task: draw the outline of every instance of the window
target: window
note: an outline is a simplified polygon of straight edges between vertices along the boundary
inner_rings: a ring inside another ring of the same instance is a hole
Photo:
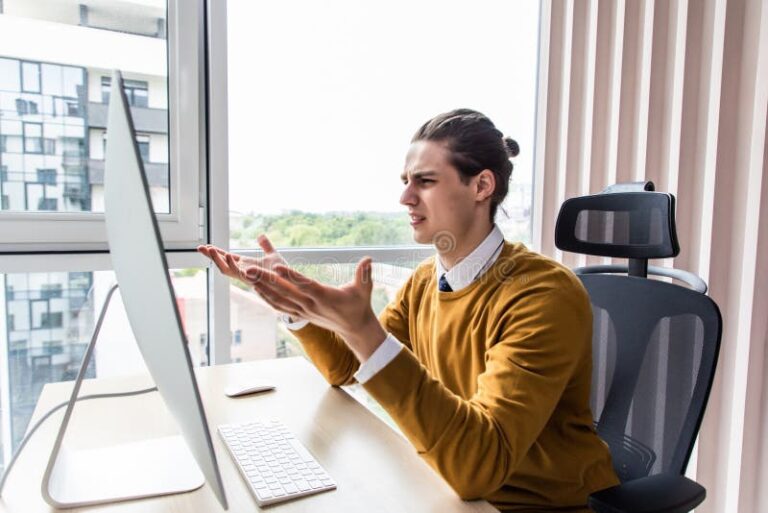
[[[131,69],[146,82],[132,85],[133,105],[147,107],[152,89],[152,116],[134,119],[138,129],[152,135],[152,155],[165,156],[166,166],[153,165],[153,195],[163,207],[159,217],[161,232],[169,248],[188,249],[200,240],[200,192],[204,166],[199,152],[181,152],[176,141],[204,141],[200,114],[203,104],[201,47],[203,22],[196,4],[177,0],[142,2],[100,2],[90,18],[100,29],[78,25],[81,2],[51,2],[47,0],[2,0],[0,53],[0,159],[9,180],[0,180],[1,205],[0,220],[0,347],[3,369],[0,387],[0,469],[17,448],[44,384],[75,378],[103,293],[115,279],[109,272],[80,267],[95,262],[96,269],[108,269],[109,259],[97,252],[106,249],[103,217],[98,213],[103,204],[104,158],[90,155],[107,125],[107,107],[101,104],[99,78],[108,68]],[[129,337],[119,300],[115,300],[106,322],[104,339],[117,344],[100,351],[87,377],[142,371],[138,350]],[[183,319],[187,333],[198,334],[207,329],[205,271],[192,284],[186,283],[178,298],[185,303]],[[178,67],[195,83],[184,86],[184,98],[176,98]],[[207,355],[198,348],[191,349],[196,362],[207,362]],[[164,31],[168,12],[170,30]],[[65,267],[69,272],[52,272]],[[162,25],[162,37],[156,37]]]
[[[403,189],[399,177],[410,139],[419,126],[434,115],[459,107],[472,107],[488,115],[505,135],[515,138],[523,149],[517,159],[504,208],[509,215],[499,211],[496,219],[507,239],[529,242],[531,230],[534,108],[536,101],[538,2],[512,2],[496,0],[468,5],[432,1],[359,6],[348,1],[272,3],[229,0],[227,33],[228,41],[229,232],[230,248],[251,249],[258,234],[266,233],[278,248],[326,248],[300,269],[323,282],[340,284],[352,278],[354,263],[363,255],[349,250],[361,246],[386,247],[388,262],[373,249],[365,252],[374,256],[376,283],[373,300],[375,312],[383,309],[416,264],[433,249],[425,246],[422,253],[404,249],[414,245],[406,209],[398,202]],[[232,360],[301,354],[301,346],[258,298],[233,285],[231,291],[232,332],[242,331],[242,343],[231,345]],[[254,334],[274,336],[275,344],[267,356],[248,349]],[[255,313],[249,317],[234,313],[242,307]],[[297,7],[306,14],[298,22],[294,14]],[[252,306],[240,306],[250,299]]]
[[[49,367],[52,363],[52,359],[48,358],[52,355],[56,355],[64,353],[64,348],[62,342],[59,340],[49,340],[43,342],[43,348],[46,354],[39,360],[44,366]]]
[[[46,184],[55,185],[56,183],[56,169],[37,169],[37,179],[38,183],[42,183]]]
[[[66,100],[64,101],[65,111],[66,116],[75,117],[83,117],[83,107],[78,101]]]
[[[10,387],[10,403],[2,408],[4,427],[12,436],[10,451],[15,451],[25,431],[43,385],[47,383],[74,379],[89,341],[105,295],[116,279],[111,271],[78,271],[67,272],[39,272],[0,274],[0,315],[4,316],[6,328],[0,335],[8,341],[7,374]],[[133,339],[119,293],[114,295],[105,317],[94,360],[87,370],[87,378],[111,376],[145,372],[138,347]],[[171,270],[172,283],[176,293],[183,326],[189,340],[198,340],[206,329],[206,271],[198,269]],[[195,365],[205,364],[207,360],[206,348],[190,343],[190,352]]]
[[[150,163],[150,136],[137,134],[136,137],[137,144],[141,158],[146,163]]]
[[[54,211],[58,210],[57,208],[58,204],[58,200],[55,198],[39,198],[37,205],[37,210],[44,211]]]
[[[148,83],[145,81],[132,80],[124,79],[124,89],[129,105],[135,107],[148,108]],[[111,88],[111,77],[101,77],[101,93],[102,103],[109,103]]]
[[[46,312],[42,314],[41,321],[41,328],[61,328],[63,324],[63,312]]]
[[[21,116],[29,114],[33,114],[34,115],[39,113],[38,106],[37,102],[18,98],[15,100],[17,115]]]
[[[176,249],[194,247],[205,234],[201,230],[201,181],[205,174],[204,152],[181,151],[180,141],[203,141],[203,60],[200,54],[203,22],[197,23],[203,12],[179,0],[154,0],[138,8],[130,2],[110,2],[89,12],[89,24],[79,25],[79,3],[65,2],[51,10],[48,0],[3,0],[3,36],[0,46],[0,134],[4,148],[3,165],[9,152],[23,155],[8,167],[16,185],[0,191],[9,198],[0,214],[1,252],[24,250],[47,251],[55,240],[57,250],[107,249],[102,215],[103,201],[104,156],[97,141],[107,126],[108,107],[102,104],[102,79],[110,68],[127,69],[126,91],[133,106],[147,110],[134,118],[136,129],[152,139],[141,143],[142,154],[153,158],[149,171],[152,202],[158,213],[161,233],[168,244]],[[56,168],[59,189],[48,189],[28,201],[26,184],[37,182],[37,168]],[[179,86],[169,87],[168,80],[175,81],[182,66],[186,77],[199,77],[183,87],[184,97],[174,98]],[[184,31],[170,30],[174,37],[166,38],[165,23],[169,12],[171,27],[184,22]],[[52,216],[49,212],[76,213],[81,215]],[[49,213],[43,216],[38,213],[40,208]],[[109,55],[109,63],[105,66],[104,55]],[[37,123],[23,127],[24,121]],[[167,108],[177,100],[173,110]]]
[[[31,62],[22,62],[22,90],[25,92],[40,93],[40,64]]]
[[[43,153],[42,124],[38,123],[23,123],[24,137],[24,153],[35,153],[39,154]]]
[[[21,91],[20,74],[20,62],[14,59],[0,58],[0,91]]]
[[[44,299],[57,298],[61,298],[63,289],[61,283],[45,283],[41,285],[40,292],[40,297]]]
[[[228,1],[229,174],[231,247],[252,248],[255,234],[264,230],[278,246],[305,247],[414,244],[404,207],[398,203],[403,186],[398,179],[410,138],[420,125],[435,114],[459,107],[472,107],[488,115],[504,133],[516,139],[522,150],[516,160],[508,198],[496,220],[508,239],[529,241],[533,162],[532,158],[539,3],[493,0],[470,6],[428,1],[415,6],[405,2],[359,8],[347,1],[271,3],[232,0]],[[295,9],[306,13],[305,22],[295,22]]]

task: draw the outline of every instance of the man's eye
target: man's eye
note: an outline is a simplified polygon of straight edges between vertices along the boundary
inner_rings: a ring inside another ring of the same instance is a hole
[[[435,180],[427,179],[421,179],[421,183],[433,183],[434,181]]]

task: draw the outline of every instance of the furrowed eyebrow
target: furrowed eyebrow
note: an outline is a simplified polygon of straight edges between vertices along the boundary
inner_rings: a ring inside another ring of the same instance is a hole
[[[420,172],[416,172],[411,175],[411,179],[417,179],[437,176],[438,173],[434,171],[424,171]],[[401,180],[404,181],[407,179],[407,175],[405,172],[401,174]]]

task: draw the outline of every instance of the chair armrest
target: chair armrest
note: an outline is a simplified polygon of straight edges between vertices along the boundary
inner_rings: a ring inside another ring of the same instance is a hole
[[[684,476],[669,474],[658,474],[653,476],[637,479],[594,493],[589,498],[589,507],[594,511],[600,513],[687,513],[703,501],[706,495],[706,490],[700,485]]]

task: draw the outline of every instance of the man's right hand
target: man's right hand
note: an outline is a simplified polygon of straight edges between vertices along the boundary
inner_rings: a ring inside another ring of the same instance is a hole
[[[256,266],[272,271],[276,265],[280,264],[288,267],[288,265],[281,255],[275,250],[268,238],[264,235],[260,235],[257,240],[259,245],[264,252],[264,256],[259,258],[249,257],[234,254],[212,245],[204,245],[198,246],[197,250],[211,260],[223,274],[231,278],[237,279],[250,286],[251,284],[245,273],[247,267]]]

